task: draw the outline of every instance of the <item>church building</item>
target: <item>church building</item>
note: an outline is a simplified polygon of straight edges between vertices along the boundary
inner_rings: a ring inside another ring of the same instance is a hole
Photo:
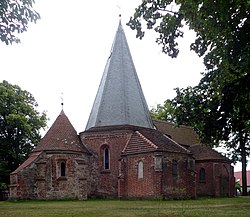
[[[14,199],[59,199],[70,198],[85,199],[93,197],[104,198],[180,198],[195,198],[199,196],[234,196],[234,175],[230,160],[208,147],[200,144],[199,140],[192,128],[184,126],[176,128],[170,123],[164,121],[152,120],[149,111],[135,68],[123,28],[120,21],[115,37],[110,55],[107,61],[85,131],[78,134],[70,122],[63,109],[46,134],[31,153],[28,159],[14,171],[10,175],[10,197]]]

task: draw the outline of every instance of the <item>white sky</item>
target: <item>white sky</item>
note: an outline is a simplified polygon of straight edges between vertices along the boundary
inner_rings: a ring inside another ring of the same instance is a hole
[[[161,52],[161,47],[155,43],[156,35],[151,31],[147,31],[145,37],[141,40],[135,38],[136,32],[125,26],[134,11],[135,7],[139,5],[140,0],[108,0],[104,1],[62,0],[36,0],[35,9],[41,14],[41,19],[35,25],[29,25],[28,31],[20,36],[22,43],[7,46],[0,42],[0,53],[1,67],[0,80],[6,80],[12,84],[17,84],[23,89],[29,91],[35,98],[39,105],[39,111],[46,111],[49,118],[48,126],[49,128],[61,111],[61,95],[63,91],[64,105],[64,110],[77,132],[84,131],[107,59],[110,55],[110,51],[119,21],[119,14],[122,13],[122,22],[134,62],[149,108],[163,103],[167,99],[172,99],[175,95],[174,88],[197,85],[201,77],[200,72],[204,71],[202,59],[189,49],[190,43],[194,41],[195,33],[185,30],[184,40],[180,40],[180,55],[174,60]]]

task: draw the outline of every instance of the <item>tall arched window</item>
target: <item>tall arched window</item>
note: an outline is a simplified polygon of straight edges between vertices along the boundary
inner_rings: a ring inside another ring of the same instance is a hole
[[[142,179],[143,177],[143,163],[144,162],[140,161],[138,163],[138,179]]]
[[[65,161],[62,161],[60,164],[61,177],[65,177],[66,175],[66,165]]]
[[[108,147],[104,148],[103,156],[104,155],[103,157],[104,161],[103,164],[104,162],[104,168],[105,170],[109,170],[110,168],[110,151]]]
[[[205,170],[204,168],[201,168],[199,172],[199,181],[201,182],[205,182],[206,181],[206,177]]]

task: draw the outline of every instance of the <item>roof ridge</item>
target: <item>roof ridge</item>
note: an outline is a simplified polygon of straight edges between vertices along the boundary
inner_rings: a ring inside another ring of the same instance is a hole
[[[158,149],[158,146],[153,143],[153,142],[148,139],[142,134],[138,131],[134,132],[136,133],[146,142],[152,147],[156,149]]]
[[[124,153],[131,139],[133,134],[132,133],[129,137],[129,138],[126,143],[122,151],[122,153]]]
[[[182,125],[176,125],[173,123],[172,123],[169,121],[157,119],[153,119],[153,123],[154,121],[158,122],[156,121],[161,122],[163,122],[174,127],[175,128],[184,128],[193,129],[193,127],[185,125],[180,124]]]
[[[190,151],[175,141],[171,138],[164,134],[162,135],[165,137],[166,137],[174,143],[184,150],[190,153],[192,153]]]

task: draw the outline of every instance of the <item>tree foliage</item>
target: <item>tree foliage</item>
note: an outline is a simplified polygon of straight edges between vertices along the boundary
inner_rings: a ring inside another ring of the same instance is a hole
[[[233,150],[232,154],[233,160],[242,160],[243,182],[243,194],[246,194],[246,158],[250,152],[250,71],[250,4],[249,0],[229,0],[225,1],[209,0],[144,0],[135,10],[134,16],[130,18],[128,25],[133,29],[137,31],[137,37],[142,38],[145,33],[142,25],[144,19],[148,29],[154,29],[159,35],[155,42],[162,45],[162,51],[172,57],[177,57],[179,52],[178,45],[178,38],[183,37],[184,34],[182,26],[186,25],[196,32],[196,37],[190,47],[190,49],[196,52],[198,56],[203,57],[204,64],[206,69],[199,84],[195,87],[181,88],[176,89],[176,96],[172,102],[175,108],[176,122],[179,124],[187,124],[193,126],[200,136],[201,140],[205,143],[210,144],[226,144],[227,148]]]
[[[165,101],[163,105],[158,104],[156,107],[157,108],[152,108],[150,111],[151,117],[154,119],[169,121],[170,122],[175,123],[176,121],[175,113],[174,108],[172,104],[172,101],[168,99],[168,100]]]
[[[39,141],[41,138],[39,131],[40,129],[45,127],[47,119],[45,113],[40,114],[36,109],[38,105],[33,96],[29,92],[22,90],[19,86],[11,84],[4,80],[0,85],[0,183],[9,183],[9,173],[15,170],[27,157],[30,152]]]
[[[1,41],[5,42],[7,45],[14,42],[18,43],[21,41],[20,40],[17,36],[18,33],[23,33],[21,32],[27,31],[29,21],[30,22],[35,22],[35,24],[38,19],[40,19],[40,15],[32,8],[33,6],[34,0],[1,0],[0,3],[0,37]]]

